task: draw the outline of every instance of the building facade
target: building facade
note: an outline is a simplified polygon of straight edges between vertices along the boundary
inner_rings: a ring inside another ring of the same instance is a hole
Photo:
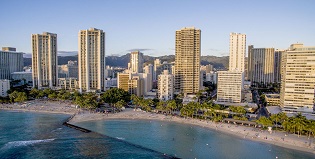
[[[175,62],[175,83],[174,88],[175,86],[175,92],[187,94],[193,94],[198,92],[200,88],[200,59],[201,37],[201,29],[196,29],[193,27],[188,28],[184,28],[176,31]]]
[[[128,81],[128,91],[130,94],[134,94],[139,97],[143,96],[144,94],[144,90],[143,85],[144,87],[144,81],[140,76],[134,75],[133,77],[132,75]]]
[[[158,78],[158,91],[157,93],[158,99],[165,101],[170,100],[172,100],[174,95],[174,76],[171,74],[169,74],[168,70],[164,70],[163,74],[159,75]]]
[[[229,70],[231,71],[235,70],[243,72],[245,71],[245,63],[246,45],[246,36],[245,34],[235,33],[230,33],[229,53]]]
[[[54,88],[58,86],[58,68],[57,47],[57,34],[45,32],[42,34],[32,34],[32,71],[33,83],[33,87],[40,89],[47,88]]]
[[[240,103],[242,100],[242,93],[243,79],[244,77],[243,72],[234,70],[236,71],[218,71],[218,76],[217,95],[217,102]]]
[[[160,75],[161,71],[161,63],[160,59],[155,59],[154,62],[153,78],[153,82],[157,81],[158,75]]]
[[[280,106],[280,95],[278,94],[265,94],[265,99],[267,103],[268,106]]]
[[[79,31],[79,51],[78,55],[79,71],[79,86],[80,92],[99,92],[105,90],[105,32],[102,30],[94,28],[91,28],[87,30],[83,30]]]
[[[23,71],[24,62],[23,58],[23,54],[25,53],[19,52],[15,52],[16,49],[14,48],[4,47],[3,47],[1,52],[0,50],[0,79],[11,79],[11,73]]]
[[[1,97],[5,97],[8,96],[7,92],[10,88],[10,81],[6,79],[0,79],[0,95]]]
[[[130,57],[130,71],[133,73],[142,73],[143,71],[143,65],[144,61],[143,57],[143,53],[142,53],[139,51],[133,51],[135,52],[131,52]]]
[[[304,47],[303,44],[292,44],[289,50],[285,51],[283,56],[282,71],[283,73],[281,81],[280,101],[280,105],[285,111],[296,112],[313,112],[314,106],[315,70],[315,47]]]
[[[74,90],[78,88],[78,82],[77,78],[58,78],[59,82],[57,83],[59,83],[59,87],[60,89],[69,90]]]
[[[284,50],[277,50],[279,49],[275,50],[274,65],[274,82],[276,83],[280,83],[281,81],[281,70],[282,56],[282,52],[283,54]]]
[[[27,71],[23,72],[15,72],[11,73],[11,76],[13,80],[21,80],[20,84],[22,85],[23,84],[27,84],[31,86],[32,86],[32,72],[30,71]]]
[[[217,72],[211,71],[208,73],[206,73],[206,81],[210,82],[214,84],[217,84],[217,79],[218,77]]]
[[[126,91],[129,91],[128,87],[129,73],[118,73],[117,76],[117,87],[122,89]]]
[[[251,54],[250,56],[251,70],[249,70],[251,75],[250,79],[253,84],[257,83],[261,84],[265,84],[274,83],[275,81],[275,49],[273,48],[252,48]]]

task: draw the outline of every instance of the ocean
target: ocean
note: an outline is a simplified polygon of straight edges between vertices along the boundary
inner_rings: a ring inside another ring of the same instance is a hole
[[[0,159],[13,159],[17,158],[30,159],[65,158],[108,158],[112,159],[133,158],[173,158],[162,153],[137,145],[96,133],[86,133],[61,125],[70,115],[24,112],[4,111],[0,110]]]
[[[230,159],[244,159],[248,158],[263,159],[274,158],[293,159],[297,158],[302,159],[314,158],[314,154],[284,148],[264,143],[256,142],[209,130],[201,127],[161,121],[135,120],[122,120],[92,121],[79,123],[76,125],[95,131],[90,133],[86,133],[61,125],[70,115],[24,112],[4,111],[0,110],[0,158],[28,158],[32,159],[47,158],[111,158],[116,159],[132,158],[136,159],[167,158],[179,158]]]

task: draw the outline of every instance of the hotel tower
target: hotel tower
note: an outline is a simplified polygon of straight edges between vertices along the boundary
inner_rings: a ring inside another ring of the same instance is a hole
[[[235,70],[239,71],[244,72],[245,68],[245,62],[246,44],[246,36],[245,34],[235,33],[230,33],[230,37],[229,52],[229,70],[231,71]]]
[[[199,92],[200,82],[200,60],[201,34],[201,30],[193,27],[184,28],[176,31],[175,62],[175,92],[187,94],[193,94]]]
[[[32,34],[32,69],[33,87],[40,89],[49,88],[53,88],[58,86],[58,69],[57,48],[57,34],[45,32],[42,34]]]
[[[79,46],[78,54],[79,68],[79,84],[80,92],[99,92],[105,90],[105,32],[102,30],[94,28],[89,28],[91,29],[79,31],[79,42],[78,40]]]

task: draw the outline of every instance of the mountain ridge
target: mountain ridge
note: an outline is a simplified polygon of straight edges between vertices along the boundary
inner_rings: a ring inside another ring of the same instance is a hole
[[[208,55],[206,56],[201,56],[200,61],[201,65],[205,65],[210,64],[214,66],[214,68],[220,69],[224,69],[228,68],[228,66],[229,56],[224,56],[220,57]],[[105,57],[106,62],[106,66],[107,65],[115,67],[123,67],[127,68],[129,60],[130,60],[130,52],[126,54],[121,56],[109,56]],[[153,64],[155,59],[160,59],[162,63],[163,62],[165,61],[170,62],[175,61],[175,55],[166,55],[158,57],[148,56],[149,55],[144,55],[144,62],[148,64],[149,63]],[[77,55],[73,56],[58,56],[58,65],[62,65],[67,64],[69,60],[75,61],[79,60]],[[24,57],[24,66],[30,66],[32,61],[31,62],[31,58]]]

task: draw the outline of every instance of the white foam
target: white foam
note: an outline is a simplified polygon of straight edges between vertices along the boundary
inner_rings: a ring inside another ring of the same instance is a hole
[[[14,141],[6,143],[0,150],[8,149],[17,147],[26,146],[38,143],[45,142],[50,142],[56,139],[44,139],[42,140],[36,140],[20,141]]]
[[[125,140],[125,138],[121,137],[115,137],[120,140]]]

